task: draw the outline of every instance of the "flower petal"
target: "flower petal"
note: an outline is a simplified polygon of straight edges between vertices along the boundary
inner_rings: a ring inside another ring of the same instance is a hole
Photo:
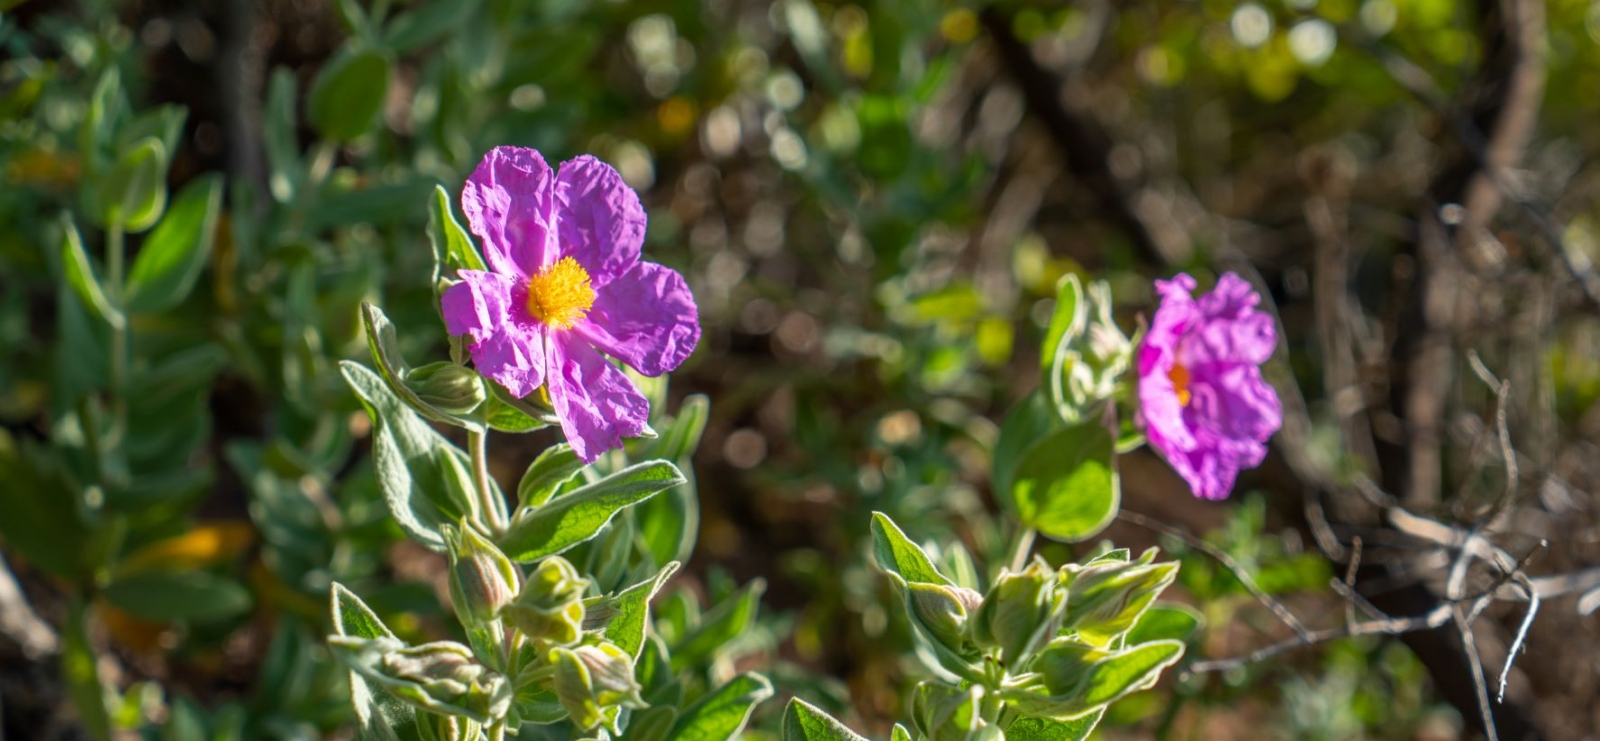
[[[543,384],[545,361],[544,339],[537,327],[514,319],[519,292],[516,279],[502,274],[480,271],[460,270],[461,282],[447,289],[440,300],[448,332],[467,337],[466,347],[479,372],[498,382],[519,399]]]
[[[555,196],[559,217],[559,258],[571,256],[587,271],[594,286],[598,288],[623,275],[638,262],[645,234],[646,214],[637,194],[611,166],[588,154],[562,163],[556,178]]]
[[[597,348],[623,361],[646,376],[657,376],[677,368],[696,347],[700,334],[697,306],[682,276],[672,269],[651,262],[639,262],[634,267],[601,290],[588,315],[588,320],[574,328]]]
[[[637,436],[645,428],[649,411],[649,402],[622,372],[608,362],[578,334],[570,331],[551,333],[551,372],[548,377],[551,400],[567,440],[582,461],[587,463],[596,460],[604,451],[621,447],[623,437]]]
[[[1190,366],[1192,400],[1185,413],[1191,427],[1208,427],[1224,438],[1260,441],[1267,439],[1281,426],[1282,418],[1280,401],[1274,389],[1263,379],[1259,367],[1249,363],[1209,363]]]
[[[497,273],[529,277],[554,260],[556,231],[554,223],[555,180],[548,165],[538,151],[528,148],[501,146],[489,151],[469,178],[462,192],[462,206],[472,231],[482,239],[488,265]]]
[[[1256,309],[1260,299],[1247,282],[1232,272],[1223,275],[1213,290],[1200,298],[1197,305],[1201,318],[1193,332],[1184,342],[1184,359],[1193,364],[1211,362],[1244,362],[1258,364],[1266,362],[1275,351],[1277,342],[1276,327],[1270,315]]]

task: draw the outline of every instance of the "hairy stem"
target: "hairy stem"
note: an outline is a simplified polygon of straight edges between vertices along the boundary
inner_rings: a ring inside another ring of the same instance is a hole
[[[130,330],[125,320],[112,326],[110,356],[110,388],[112,404],[112,429],[110,437],[114,444],[120,445],[126,433],[127,413],[126,394],[128,349],[130,341]],[[116,306],[122,307],[124,296],[124,232],[121,224],[113,220],[106,233],[107,287]]]
[[[1031,554],[1033,545],[1037,535],[1037,529],[1025,525],[1019,532],[1012,550],[1012,555],[1009,561],[1009,569],[1013,572],[1020,572],[1026,567],[1028,559]]]
[[[495,501],[495,494],[490,485],[487,469],[487,433],[482,431],[468,431],[468,446],[470,451],[474,482],[479,498],[484,523],[495,534],[503,533],[506,528],[506,523],[501,513],[500,503]]]

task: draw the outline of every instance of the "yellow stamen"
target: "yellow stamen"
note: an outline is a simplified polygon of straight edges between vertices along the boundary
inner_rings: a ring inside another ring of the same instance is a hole
[[[1187,406],[1191,399],[1191,393],[1189,389],[1190,375],[1186,367],[1178,363],[1174,363],[1168,374],[1181,406]]]
[[[585,316],[594,303],[597,295],[591,284],[590,277],[584,268],[572,257],[564,257],[529,279],[527,305],[529,312],[549,326],[561,329],[570,328]]]

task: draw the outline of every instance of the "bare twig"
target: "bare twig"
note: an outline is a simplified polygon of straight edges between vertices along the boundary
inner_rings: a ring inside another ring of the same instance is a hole
[[[1362,553],[1362,539],[1357,536],[1352,539],[1350,560],[1347,566],[1345,577],[1343,584],[1348,590],[1351,595],[1355,594],[1354,587],[1356,575],[1359,566]],[[1356,602],[1352,600],[1346,600],[1346,625],[1353,624],[1357,621],[1356,616]]]
[[[1498,735],[1492,710],[1489,701],[1488,688],[1485,679],[1481,660],[1470,624],[1458,606],[1453,606],[1451,612],[1468,660],[1483,722],[1483,728],[1487,741],[1498,741]]]
[[[1238,579],[1257,601],[1268,609],[1303,640],[1310,639],[1313,635],[1305,626],[1288,608],[1261,589],[1250,575],[1230,556],[1219,548],[1182,530],[1145,515],[1124,509],[1119,511],[1117,518],[1133,524],[1175,538],[1196,549],[1204,552],[1227,568]]]

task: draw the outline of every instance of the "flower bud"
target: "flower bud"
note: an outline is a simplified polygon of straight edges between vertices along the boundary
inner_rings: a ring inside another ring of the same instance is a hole
[[[1003,573],[991,587],[982,604],[973,627],[973,637],[979,644],[1001,649],[1004,661],[1009,666],[1017,666],[1031,652],[1054,638],[1060,627],[1066,594],[1056,588],[1056,575],[1039,560],[1020,573]]]
[[[980,711],[985,689],[979,685],[972,685],[965,690],[925,681],[915,689],[912,701],[913,724],[918,728],[921,736],[932,741],[974,741],[1005,738],[1000,729],[984,720]]]
[[[977,654],[967,635],[969,616],[981,605],[982,596],[973,590],[957,586],[944,586],[921,583],[908,583],[907,588],[908,603],[914,620],[932,639],[959,655]]]
[[[451,599],[458,617],[464,625],[475,627],[485,626],[497,619],[499,611],[516,596],[519,583],[518,571],[503,553],[463,522],[458,528],[446,525],[442,528],[450,564],[449,583]]]
[[[1106,656],[1106,652],[1084,643],[1071,639],[1058,639],[1039,652],[1029,669],[1038,674],[1046,693],[1053,696],[1072,696],[1077,694],[1092,673],[1095,663]]]
[[[486,392],[481,377],[474,371],[451,362],[441,361],[415,368],[406,373],[404,382],[422,401],[444,412],[451,414],[466,414],[477,408],[486,399]]]
[[[387,638],[371,639],[331,636],[329,643],[341,660],[362,675],[383,685],[402,700],[432,712],[457,715],[482,723],[504,716],[511,702],[511,687],[502,676],[475,661],[470,650],[461,644],[443,641],[408,647],[396,640]]]
[[[481,727],[479,723],[468,719],[451,715],[427,714],[419,719],[418,727],[424,741],[477,741],[481,736]]]
[[[1108,645],[1114,638],[1128,631],[1156,598],[1175,578],[1178,568],[1177,562],[1150,563],[1148,557],[1131,563],[1112,560],[1104,560],[1084,566],[1069,564],[1061,570],[1062,585],[1069,590],[1064,627],[1075,630],[1082,640],[1098,646]]]
[[[619,708],[640,709],[647,707],[640,696],[642,688],[634,678],[634,669],[631,657],[613,644],[603,642],[596,645],[583,645],[572,649],[556,648],[551,651],[550,659],[555,669],[553,685],[557,697],[578,727],[587,731],[604,724],[614,733],[618,732],[615,723]]]
[[[570,563],[558,556],[551,556],[543,560],[527,579],[516,599],[502,608],[501,615],[526,636],[548,645],[566,646],[576,643],[581,636],[585,610],[582,599],[587,583]]]

